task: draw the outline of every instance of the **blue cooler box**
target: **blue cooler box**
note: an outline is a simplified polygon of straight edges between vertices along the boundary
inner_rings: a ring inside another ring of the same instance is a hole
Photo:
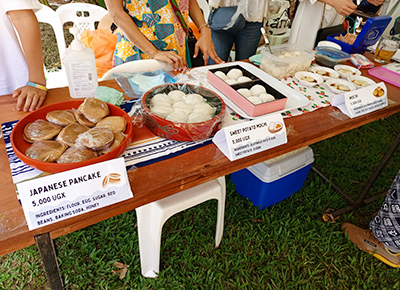
[[[304,148],[282,155],[231,174],[231,180],[236,186],[236,191],[241,195],[249,199],[253,204],[261,209],[271,206],[289,197],[294,193],[300,190],[302,187],[314,160],[313,155],[313,151],[309,146]]]
[[[379,39],[391,21],[391,17],[386,15],[382,15],[384,16],[379,16],[368,19],[361,30],[356,39],[352,45],[351,45],[334,38],[340,34],[329,35],[327,38],[328,41],[334,42],[340,45],[343,51],[351,54],[356,53],[362,53],[366,51],[367,47],[374,45]]]

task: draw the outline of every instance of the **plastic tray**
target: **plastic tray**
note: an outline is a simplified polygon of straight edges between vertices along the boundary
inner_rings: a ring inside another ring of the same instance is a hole
[[[10,139],[13,150],[19,159],[30,166],[46,172],[56,173],[81,167],[108,160],[113,159],[121,155],[125,150],[132,140],[133,136],[133,125],[129,115],[122,109],[114,105],[108,103],[110,110],[110,115],[115,116],[121,116],[125,118],[127,122],[127,127],[124,133],[127,135],[124,141],[119,146],[107,153],[98,157],[84,161],[72,163],[53,163],[36,160],[26,156],[25,151],[31,144],[27,142],[23,139],[23,132],[26,125],[31,122],[38,119],[45,119],[48,112],[58,110],[77,109],[85,99],[77,99],[74,100],[51,104],[38,109],[38,110],[32,112],[22,118],[15,126],[12,131]]]
[[[305,106],[309,104],[309,99],[304,95],[289,87],[275,78],[250,63],[238,61],[236,62],[232,62],[201,67],[195,68],[191,70],[200,74],[207,75],[208,70],[238,65],[249,72],[254,75],[258,78],[276,89],[286,96],[287,100],[285,107],[281,110],[273,113],[283,112]],[[231,109],[244,118],[250,119],[254,119],[259,118],[266,115],[255,117],[250,116],[246,113],[232,101],[221,92],[213,86],[209,85],[224,101]]]
[[[369,70],[368,71],[369,74],[382,80],[398,87],[400,87],[400,74],[386,68],[382,67],[376,67]]]

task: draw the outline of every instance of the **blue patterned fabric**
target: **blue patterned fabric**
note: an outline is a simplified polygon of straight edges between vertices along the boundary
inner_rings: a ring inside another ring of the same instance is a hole
[[[382,206],[374,218],[370,223],[370,227],[375,237],[383,243],[386,247],[400,249],[400,171],[399,171],[391,186],[383,203]]]

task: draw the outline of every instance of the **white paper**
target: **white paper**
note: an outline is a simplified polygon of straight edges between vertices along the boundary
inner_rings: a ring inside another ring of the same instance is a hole
[[[232,161],[276,147],[283,144],[287,143],[287,138],[285,125],[281,114],[272,114],[270,115],[247,122],[234,125],[223,128],[217,132],[213,139],[213,141],[216,145],[227,157],[231,161]]]
[[[111,160],[39,178],[17,184],[18,191],[25,216],[30,230],[38,228],[110,205],[133,197],[126,170],[125,163],[123,158]]]
[[[338,108],[345,114],[351,118],[357,117],[380,109],[388,105],[387,96],[387,89],[383,81],[380,83],[363,88],[353,91],[340,94],[335,96],[332,101],[332,105]]]

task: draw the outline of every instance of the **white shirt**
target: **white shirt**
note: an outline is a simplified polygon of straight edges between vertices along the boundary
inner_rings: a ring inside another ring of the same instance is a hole
[[[0,0],[0,95],[11,94],[13,90],[14,90],[25,85],[29,77],[26,61],[15,30],[9,17],[6,13],[9,11],[31,9],[35,11],[41,9],[40,3],[36,0]]]
[[[344,21],[344,17],[336,12],[336,11],[331,5],[326,5],[324,18],[322,21],[324,7],[324,3],[314,0],[302,0],[299,5],[294,18],[289,38],[289,43],[294,43],[298,44],[302,47],[310,49],[313,49],[317,35],[317,33],[320,28],[329,27],[337,25]]]
[[[209,0],[209,5],[213,8],[233,6],[238,6],[238,11],[243,14],[244,18],[249,22],[263,22],[264,18],[268,15],[268,6],[269,0]]]

